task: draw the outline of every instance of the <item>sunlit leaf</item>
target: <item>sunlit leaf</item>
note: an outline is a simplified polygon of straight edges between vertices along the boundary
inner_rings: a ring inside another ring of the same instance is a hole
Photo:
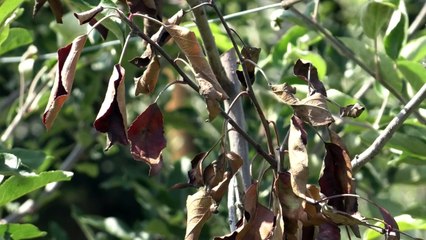
[[[389,18],[392,13],[394,7],[391,3],[373,1],[369,1],[366,5],[361,12],[361,24],[364,30],[365,35],[371,38],[376,38],[385,24],[386,24]]]
[[[334,120],[330,112],[327,108],[327,104],[326,99],[322,94],[318,93],[314,93],[314,94],[308,97],[301,100],[296,104],[291,105],[294,109],[295,115],[305,122],[313,126],[319,126],[328,125],[334,121]]]
[[[161,151],[166,147],[166,140],[164,136],[163,123],[163,116],[157,104],[158,103],[153,103],[133,121],[128,130],[128,137],[131,144],[131,152],[133,157],[137,160],[141,160],[147,163],[150,167],[150,175],[157,174],[162,166]]]
[[[94,123],[96,130],[103,133],[107,133],[107,143],[106,150],[108,150],[113,144],[117,142],[126,145],[128,144],[127,136],[126,131],[126,120],[127,118],[125,104],[125,85],[124,87],[125,72],[124,68],[117,63],[114,67],[113,72],[110,78],[107,91],[103,102]]]
[[[189,195],[186,202],[187,214],[187,223],[185,236],[185,240],[195,240],[199,239],[200,232],[203,226],[212,215],[212,214],[216,212],[218,207],[216,203],[210,195],[203,190],[201,189],[192,195]]]
[[[219,114],[220,110],[218,101],[226,100],[229,97],[227,95],[220,85],[215,76],[195,36],[195,34],[186,28],[175,25],[166,25],[166,29],[181,49],[188,59],[196,75],[195,76],[200,88],[199,92],[206,100],[207,106],[209,113],[209,119],[212,120]]]
[[[47,232],[42,231],[37,227],[31,224],[7,223],[9,224],[1,224],[0,227],[0,235],[3,239],[4,236],[8,236],[11,238],[9,239],[17,240],[26,239],[39,238],[45,236],[46,236]]]
[[[426,82],[426,70],[422,65],[422,64],[412,61],[400,60],[401,61],[397,61],[397,67],[404,77],[410,84],[414,89],[416,91],[420,90],[420,89]]]
[[[33,38],[31,33],[27,29],[21,28],[11,28],[7,30],[8,32],[7,38],[1,43],[0,44],[0,55],[1,55],[7,52],[15,49],[29,44],[33,42]]]
[[[293,70],[294,74],[300,78],[308,83],[310,87],[312,87],[314,91],[312,91],[310,93],[311,96],[314,92],[317,92],[321,94],[326,97],[327,97],[326,89],[325,88],[322,82],[319,80],[318,75],[317,69],[310,63],[304,63],[300,60],[298,60],[294,66]]]
[[[288,152],[290,164],[291,183],[293,190],[294,194],[305,199],[306,187],[308,179],[308,156],[306,147],[307,141],[307,135],[305,130],[303,124],[302,120],[296,116],[293,116],[291,119],[288,142]]]
[[[43,115],[43,123],[47,129],[50,129],[54,121],[62,107],[64,103],[68,98],[70,94],[74,80],[75,73],[77,62],[80,56],[82,50],[87,39],[87,35],[82,35],[77,37],[73,42],[65,47],[58,50],[58,59],[57,70],[54,82],[49,99],[47,106]]]
[[[275,85],[271,85],[271,89],[274,94],[283,102],[286,104],[290,105],[297,104],[299,100],[293,95],[296,93],[296,89],[286,83],[283,84]]]
[[[0,4],[1,11],[0,12],[0,26],[4,27],[3,26],[3,24],[10,15],[21,5],[24,0],[16,0],[12,1],[1,1]]]
[[[390,19],[389,25],[384,38],[384,45],[387,55],[393,59],[397,59],[399,55],[400,51],[405,43],[407,38],[408,22],[408,16],[404,13],[399,10],[395,10]]]
[[[340,107],[340,117],[349,117],[356,118],[360,116],[364,110],[365,108],[359,104],[357,103],[342,107]]]

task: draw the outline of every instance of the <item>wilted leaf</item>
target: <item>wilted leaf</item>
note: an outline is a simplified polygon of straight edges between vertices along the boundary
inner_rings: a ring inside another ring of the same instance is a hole
[[[56,19],[57,24],[58,23],[62,23],[63,10],[61,2],[59,0],[35,0],[35,2],[33,10],[33,17],[34,17],[47,1],[48,1],[49,5],[50,8]]]
[[[250,186],[247,190],[245,195],[244,206],[246,212],[245,216],[247,219],[247,223],[244,225],[240,225],[234,232],[222,237],[216,237],[217,240],[222,239],[243,239],[254,240],[269,239],[272,235],[275,225],[275,217],[273,213],[267,208],[259,203],[257,199],[257,183]]]
[[[114,65],[114,69],[109,81],[108,88],[104,100],[99,111],[94,124],[95,129],[100,132],[107,133],[107,142],[106,151],[116,142],[126,145],[128,144],[126,129],[127,124],[126,123],[125,92],[124,80],[125,78],[125,71],[123,67],[118,64]]]
[[[386,230],[385,234],[387,238],[385,239],[394,240],[398,240],[400,239],[400,235],[399,228],[397,223],[393,217],[385,208],[378,206],[376,207],[378,207],[381,214],[385,223],[385,230]]]
[[[255,77],[255,68],[256,66],[252,64],[258,62],[261,49],[259,48],[252,47],[248,46],[244,46],[242,50],[241,51],[242,57],[243,55],[244,60],[249,60],[252,62],[248,62],[244,61],[242,64],[246,69],[249,77],[249,81],[252,85],[253,84],[255,80],[254,75]],[[243,71],[238,70],[236,71],[239,81],[241,82],[242,86],[247,87],[243,72]]]
[[[301,100],[296,104],[292,105],[296,116],[303,120],[305,122],[313,126],[319,126],[328,125],[334,121],[333,117],[327,108],[327,105],[325,96],[319,93],[315,93],[308,97]]]
[[[319,80],[317,70],[311,63],[307,63],[305,64],[299,59],[294,66],[293,70],[294,74],[300,78],[308,83],[310,87],[311,87],[316,91],[312,91],[308,94],[312,95],[316,92],[321,94],[326,97],[327,97],[326,89],[325,88],[322,82]]]
[[[298,239],[299,232],[298,223],[299,218],[302,211],[302,202],[303,200],[294,193],[291,181],[292,178],[290,172],[283,172],[279,173],[274,183],[274,191],[278,198],[282,209],[282,214],[284,222],[284,233],[285,239]]]
[[[71,91],[75,73],[77,62],[79,58],[87,38],[87,35],[82,35],[77,37],[73,42],[65,47],[58,50],[58,66],[53,87],[51,92],[47,106],[43,115],[43,123],[47,129],[50,129],[57,115],[61,109],[64,103],[68,98]]]
[[[319,226],[319,228],[318,235],[316,239],[317,240],[339,240],[341,239],[340,234],[340,230],[338,226],[336,224],[332,223],[324,223]]]
[[[163,116],[157,104],[153,103],[142,113],[138,116],[130,126],[128,130],[128,135],[131,145],[131,152],[133,157],[137,160],[141,160],[150,165],[152,174],[157,173],[160,168],[162,163],[161,158],[161,151],[166,147],[166,140],[164,136],[163,123]]]
[[[277,85],[272,85],[271,88],[272,92],[282,101],[286,104],[290,105],[297,104],[299,100],[293,95],[296,93],[296,89],[286,83],[283,84]]]
[[[157,83],[159,74],[160,72],[160,65],[159,60],[157,56],[153,56],[142,76],[138,78],[135,78],[135,86],[136,84],[135,94],[136,96],[142,93],[146,94],[147,93],[152,93]]]
[[[202,189],[201,189],[192,195],[189,195],[186,202],[187,214],[187,224],[186,229],[185,240],[195,240],[199,239],[199,236],[202,228],[206,221],[211,217],[212,213],[216,212],[218,207],[216,203],[211,196]]]
[[[127,4],[129,7],[131,13],[136,13],[145,14],[151,17],[160,21],[161,23],[162,19],[162,1],[154,0],[126,0]],[[157,32],[160,27],[158,24],[148,19],[144,19],[144,33],[145,33],[150,37]]]
[[[349,117],[356,118],[360,116],[365,109],[364,107],[357,103],[342,107],[340,107],[340,117]]]
[[[89,25],[93,27],[94,25],[95,27],[95,29],[100,33],[101,37],[105,40],[107,38],[109,30],[101,23],[99,24],[97,24],[98,21],[94,18],[93,18],[89,21]]]
[[[165,28],[176,42],[188,59],[195,73],[195,77],[200,87],[200,93],[206,100],[209,113],[209,119],[212,120],[219,114],[220,108],[217,101],[226,100],[228,97],[218,82],[208,62],[203,53],[194,33],[186,28],[175,25],[167,25]]]
[[[303,126],[303,122],[295,115],[291,119],[288,142],[288,151],[289,157],[290,167],[289,171],[291,175],[291,183],[294,194],[305,199],[306,187],[308,180],[308,156],[306,147],[307,141],[307,135],[305,130]]]
[[[80,25],[90,22],[98,13],[102,12],[104,8],[100,5],[96,7],[86,11],[78,13],[74,13],[74,15],[79,21]]]

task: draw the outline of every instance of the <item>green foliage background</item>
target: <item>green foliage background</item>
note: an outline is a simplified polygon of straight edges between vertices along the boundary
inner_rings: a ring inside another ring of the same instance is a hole
[[[79,26],[71,14],[97,5],[99,1],[65,0],[64,25],[56,24],[49,8],[44,7],[33,20],[32,15],[33,1],[17,1],[16,18],[7,26],[3,23],[0,35],[0,129],[2,135],[19,111],[20,61],[12,56],[22,56],[30,44],[37,47],[34,65],[24,72],[26,85],[43,66],[48,68],[37,87],[38,96],[10,136],[0,143],[0,152],[12,154],[25,162],[39,162],[25,167],[39,172],[59,169],[73,150],[80,150],[79,160],[70,170],[74,172],[73,180],[63,183],[54,193],[46,195],[37,190],[2,207],[1,218],[16,211],[20,203],[32,198],[39,204],[35,212],[22,218],[23,222],[33,224],[47,233],[47,239],[182,239],[185,233],[185,197],[194,190],[170,190],[173,184],[186,181],[186,173],[190,165],[190,160],[196,153],[208,150],[221,135],[221,119],[206,124],[207,115],[203,101],[193,92],[186,93],[182,106],[174,111],[167,111],[172,97],[172,90],[165,91],[158,100],[164,115],[166,133],[179,129],[189,134],[192,147],[187,155],[177,157],[173,151],[184,139],[168,137],[168,146],[164,152],[165,167],[159,176],[149,177],[147,165],[132,160],[127,147],[115,146],[107,152],[103,151],[106,136],[94,133],[92,125],[103,99],[112,67],[118,60],[122,47],[117,40],[122,42],[128,30],[123,25],[108,21],[110,32],[105,42],[94,31],[79,62],[72,93],[50,131],[44,129],[40,117],[46,105],[53,79],[47,72],[54,66],[56,54],[46,55],[71,42],[73,38],[88,31],[86,26]],[[401,109],[399,101],[354,62],[338,53],[324,37],[292,13],[276,8],[239,16],[228,21],[246,43],[263,49],[259,63],[270,82],[299,84],[298,91],[303,93],[302,82],[292,75],[292,66],[298,58],[310,61],[315,65],[331,99],[342,106],[359,102],[367,108],[360,118],[336,121],[336,129],[345,141],[353,157],[367,148],[379,133]],[[426,57],[426,32],[423,27],[409,35],[407,29],[425,2],[421,0],[391,1],[367,8],[365,0],[322,0],[318,9],[318,23],[349,47],[358,58],[374,71],[374,37],[377,37],[377,54],[380,58],[380,73],[384,80],[408,101],[426,82],[426,71],[422,63]],[[355,175],[359,194],[388,209],[413,236],[426,237],[426,208],[424,204],[426,197],[426,127],[411,116],[376,158]],[[168,81],[176,79],[177,75],[165,61],[159,84],[152,95],[134,97],[133,77],[142,73],[127,61],[141,54],[144,49],[143,43],[136,38],[125,52],[123,66],[126,70],[127,105],[128,122],[132,120],[152,102]],[[268,120],[275,121],[281,138],[285,136],[292,110],[281,104],[273,97],[263,76],[258,73],[254,87]],[[225,200],[217,213],[203,229],[202,240],[228,233]],[[314,183],[318,177],[324,152],[321,141],[310,130],[310,177]],[[274,3],[270,1],[222,1],[217,2],[225,15]],[[249,134],[259,142],[265,143],[264,135],[259,134],[259,120],[248,102],[245,106]],[[227,51],[231,45],[219,23],[211,23],[220,51]],[[268,174],[262,181],[261,201],[267,203],[272,177]],[[297,9],[309,16],[314,10],[314,1],[306,1],[297,5]],[[170,17],[181,7],[188,6],[165,2],[164,17]],[[258,178],[265,166],[258,156],[253,161],[253,177]],[[360,210],[364,216],[379,217],[379,213],[361,201]],[[395,28],[386,31],[392,15],[400,13],[400,17]],[[171,43],[164,47],[173,56],[179,56],[178,49]],[[0,12],[12,1],[1,1]],[[331,111],[338,115],[338,108],[330,104]],[[424,117],[426,104],[419,111]],[[373,238],[374,234],[366,232],[364,236]],[[216,18],[212,11],[208,11],[210,18]],[[2,36],[17,38],[5,41]],[[191,23],[188,17],[183,25]],[[103,4],[113,4],[106,0]]]

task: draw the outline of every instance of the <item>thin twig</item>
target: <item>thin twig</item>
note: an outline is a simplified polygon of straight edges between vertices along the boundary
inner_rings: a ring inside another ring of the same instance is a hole
[[[411,37],[418,28],[425,22],[426,18],[426,3],[424,3],[422,8],[418,14],[415,19],[409,27],[408,30],[408,36]]]
[[[391,138],[398,128],[401,126],[411,113],[413,113],[421,102],[426,98],[426,84],[424,84],[420,90],[416,94],[392,120],[388,125],[369,147],[360,154],[356,156],[352,161],[353,171],[355,172],[357,171],[368,162],[372,160],[382,149],[385,145]]]

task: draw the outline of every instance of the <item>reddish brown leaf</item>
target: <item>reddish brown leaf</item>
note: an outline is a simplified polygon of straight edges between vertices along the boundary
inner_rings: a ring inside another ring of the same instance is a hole
[[[48,0],[49,6],[51,10],[55,17],[57,23],[62,23],[63,9],[62,5],[60,1],[61,0]]]
[[[125,76],[125,70],[119,64],[115,64],[113,72],[110,78],[108,88],[103,102],[96,118],[94,125],[95,129],[100,132],[107,133],[107,142],[106,151],[116,142],[126,145],[128,144],[126,129],[127,124],[126,123],[125,92],[124,82]]]
[[[300,118],[305,122],[313,126],[321,126],[328,125],[334,121],[333,117],[327,108],[326,98],[319,93],[313,93],[313,95],[301,100],[297,104],[293,104],[292,106],[296,115]]]
[[[186,28],[175,25],[167,25],[165,28],[176,42],[179,47],[187,57],[195,73],[195,77],[200,87],[200,93],[206,100],[209,113],[209,119],[212,120],[220,113],[220,107],[218,102],[227,99],[227,95],[220,85],[215,76],[207,60],[203,54],[201,47],[198,42],[194,33]]]
[[[50,129],[54,121],[62,107],[64,103],[68,98],[71,90],[74,79],[76,68],[77,62],[80,56],[82,50],[87,39],[87,35],[82,35],[77,37],[73,42],[65,47],[58,50],[58,60],[57,69],[53,86],[49,99],[48,103],[44,112],[42,121],[46,128]]]
[[[365,108],[357,103],[356,103],[354,104],[353,104],[343,107],[340,108],[340,117],[349,117],[356,118],[360,116],[365,109]]]
[[[336,224],[332,223],[324,223],[319,226],[319,231],[316,240],[339,240],[341,239],[340,234],[340,230],[338,226]]]
[[[162,149],[164,149],[166,145],[166,140],[164,136],[163,123],[163,116],[157,104],[153,103],[142,113],[138,116],[130,126],[128,130],[128,137],[130,141],[131,145],[131,152],[133,157],[137,160],[141,160],[147,163],[151,167],[151,171],[157,169],[161,166],[161,159],[159,159]]]
[[[399,226],[398,225],[396,221],[393,217],[385,208],[378,206],[377,206],[379,209],[385,223],[385,229],[386,239],[393,240],[399,240],[400,238]]]
[[[306,81],[315,91],[315,92],[319,93],[324,96],[327,97],[326,89],[325,88],[321,81],[319,80],[317,70],[311,63],[307,63],[305,64],[299,59],[294,66],[293,73],[301,79]],[[311,93],[310,91],[310,95],[314,94],[313,90]]]
[[[220,237],[216,237],[215,239],[241,239],[254,240],[269,239],[272,235],[275,225],[275,217],[273,213],[267,208],[259,203],[257,199],[257,183],[250,186],[247,190],[245,195],[244,206],[246,213],[247,223],[238,227],[234,232],[228,235]]]
[[[103,7],[100,5],[96,7],[86,11],[78,13],[74,13],[74,16],[79,20],[79,24],[81,25],[89,22],[99,13],[103,11]]]
[[[136,96],[142,93],[146,94],[147,93],[152,93],[157,83],[159,74],[160,74],[160,65],[159,60],[157,56],[154,56],[151,60],[146,69],[141,77],[137,78],[135,78],[135,86],[136,84],[135,94]]]
[[[186,202],[187,212],[187,224],[186,229],[185,240],[195,240],[199,239],[199,236],[202,228],[205,223],[211,217],[213,213],[217,212],[217,207],[218,207],[216,203],[211,196],[202,189],[201,189],[192,195],[189,195]]]
[[[308,156],[306,147],[307,141],[307,137],[305,129],[304,129],[302,120],[297,117],[298,116],[293,116],[291,119],[289,134],[288,147],[290,166],[289,172],[291,173],[291,183],[293,191],[296,195],[305,199],[306,187],[308,180]]]

